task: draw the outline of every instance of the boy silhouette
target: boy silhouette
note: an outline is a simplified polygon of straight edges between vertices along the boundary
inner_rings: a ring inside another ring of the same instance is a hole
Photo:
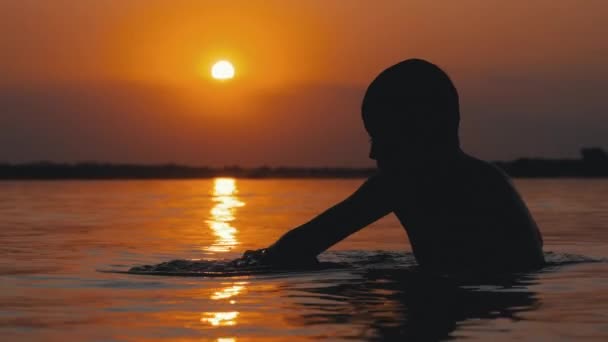
[[[395,213],[406,230],[417,262],[424,269],[435,271],[511,272],[540,268],[544,263],[541,234],[525,204],[506,175],[496,167],[466,154],[460,148],[458,132],[460,116],[458,94],[448,75],[436,65],[420,59],[408,59],[386,69],[375,78],[367,90],[362,105],[362,114],[365,127],[371,138],[370,158],[376,160],[378,171],[349,197],[302,225],[289,231],[268,248],[246,252],[237,262],[246,265],[270,265],[295,266],[315,263],[317,255],[358,230],[390,213]]]

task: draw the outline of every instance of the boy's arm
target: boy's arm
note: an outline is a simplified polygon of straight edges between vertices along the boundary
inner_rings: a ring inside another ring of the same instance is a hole
[[[316,256],[343,239],[389,213],[393,210],[393,204],[390,185],[384,176],[378,174],[371,177],[355,192],[345,200],[330,208],[310,221],[286,233],[265,251],[271,262],[290,263],[306,262],[315,259]]]

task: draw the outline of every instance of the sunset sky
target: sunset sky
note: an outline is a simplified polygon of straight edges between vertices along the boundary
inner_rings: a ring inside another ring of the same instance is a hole
[[[0,0],[0,162],[55,161],[59,162],[96,161],[143,163],[172,162],[195,165],[368,166],[368,139],[360,118],[360,105],[365,88],[381,70],[401,60],[416,57],[436,63],[449,73],[460,92],[462,120],[461,137],[464,150],[485,159],[510,159],[518,157],[576,157],[582,146],[608,146],[608,0],[565,1],[552,0],[516,1],[467,0],[455,1],[295,1],[73,0]],[[210,77],[212,63],[224,59],[233,63],[236,73],[233,79],[221,82]]]

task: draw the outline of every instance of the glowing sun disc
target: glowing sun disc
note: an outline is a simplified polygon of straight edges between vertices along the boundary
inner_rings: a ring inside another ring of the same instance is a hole
[[[214,79],[223,80],[230,79],[234,77],[235,71],[233,65],[228,61],[224,60],[220,60],[213,65],[211,70],[211,74]]]

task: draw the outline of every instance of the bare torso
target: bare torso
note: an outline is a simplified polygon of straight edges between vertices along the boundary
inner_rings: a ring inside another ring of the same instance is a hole
[[[542,239],[537,226],[523,201],[505,174],[490,164],[473,158],[462,153],[451,161],[417,174],[378,174],[369,178],[353,195],[305,224],[292,230],[279,239],[269,250],[277,259],[286,262],[312,258],[346,237],[391,212],[395,213],[406,230],[418,263],[424,268],[438,270],[464,270],[481,269],[491,271],[511,271],[538,268],[543,264]]]
[[[403,194],[394,196],[394,212],[406,229],[415,255],[420,265],[435,269],[467,269],[471,268],[516,270],[537,267],[543,264],[542,239],[538,228],[526,206],[506,175],[491,164],[463,155],[448,166],[421,177],[411,186],[400,186],[392,187]],[[410,190],[409,196],[406,189]]]

